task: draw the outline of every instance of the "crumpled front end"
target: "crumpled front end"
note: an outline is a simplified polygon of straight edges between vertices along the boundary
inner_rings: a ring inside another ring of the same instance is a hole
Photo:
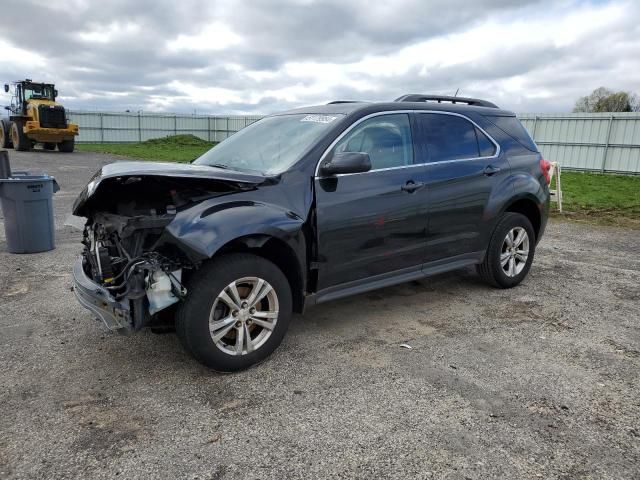
[[[73,214],[87,218],[84,230],[82,255],[74,267],[75,292],[79,302],[101,320],[112,330],[138,330],[146,326],[156,325],[157,314],[182,300],[188,292],[183,285],[185,278],[207,258],[206,252],[196,251],[183,239],[171,233],[181,228],[191,209],[200,204],[235,193],[254,189],[256,185],[265,181],[264,177],[245,175],[197,165],[150,162],[119,162],[105,166],[97,172],[75,201]],[[198,232],[197,225],[189,225]]]
[[[176,252],[170,252],[162,248],[158,244],[165,226],[171,222],[173,215],[169,214],[127,217],[115,214],[97,213],[89,220],[85,228],[83,241],[84,247],[82,254],[74,266],[74,290],[79,302],[112,330],[136,330],[149,325],[153,315],[179,301],[187,293],[182,284],[183,269],[194,267],[185,257]]]
[[[111,330],[130,329],[133,323],[131,316],[131,307],[128,299],[116,300],[110,292],[92,279],[85,271],[85,258],[79,257],[74,265],[73,272],[74,290],[76,297],[81,305],[90,311]]]

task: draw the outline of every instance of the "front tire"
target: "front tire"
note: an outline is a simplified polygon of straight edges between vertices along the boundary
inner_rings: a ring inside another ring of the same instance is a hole
[[[245,369],[265,359],[279,346],[288,328],[292,312],[292,298],[290,285],[281,270],[271,262],[259,256],[238,253],[223,256],[204,265],[187,283],[188,295],[178,311],[176,322],[176,331],[185,348],[199,361],[208,367],[221,372],[230,372]]]
[[[12,147],[10,128],[8,124],[3,119],[0,123],[0,148],[6,149]]]
[[[11,125],[11,133],[12,141],[15,150],[20,151],[29,151],[32,147],[32,142],[24,133],[22,124],[18,122],[13,122]]]
[[[58,144],[58,148],[60,152],[69,153],[73,152],[74,150],[75,143],[75,139],[70,139],[72,140],[65,140],[59,143]]]
[[[477,266],[477,271],[483,280],[493,286],[500,288],[511,288],[517,285],[525,278],[529,271],[534,257],[536,243],[535,234],[531,223],[527,217],[521,214],[512,212],[505,212],[495,228],[490,240],[483,262]]]

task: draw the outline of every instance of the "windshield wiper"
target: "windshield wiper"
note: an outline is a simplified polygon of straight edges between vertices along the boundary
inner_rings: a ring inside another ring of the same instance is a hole
[[[236,172],[245,172],[251,174],[252,174],[256,172],[263,176],[268,176],[265,172],[257,170],[250,169],[246,169],[228,166],[230,165],[215,163],[213,164],[205,164],[206,166],[223,169],[226,170],[232,170]]]

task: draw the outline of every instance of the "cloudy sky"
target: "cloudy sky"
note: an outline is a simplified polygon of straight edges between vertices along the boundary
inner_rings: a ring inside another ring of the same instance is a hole
[[[640,92],[640,0],[583,1],[573,0],[383,0],[258,0],[254,1],[134,0],[2,0],[4,19],[0,24],[0,78],[3,82],[27,77],[57,84],[62,100],[69,108],[91,110],[131,110],[210,113],[267,113],[295,106],[321,103],[336,99],[391,100],[404,93],[440,93],[482,97],[518,112],[570,111],[577,98],[600,86]]]

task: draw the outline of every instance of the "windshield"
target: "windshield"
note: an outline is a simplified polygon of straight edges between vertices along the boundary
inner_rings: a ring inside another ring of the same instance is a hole
[[[53,85],[39,84],[24,84],[23,88],[24,96],[24,100],[35,99],[39,99],[54,100],[54,89]]]
[[[325,115],[315,114],[292,114],[264,118],[239,131],[216,146],[194,161],[194,164],[214,166],[236,170],[256,171],[266,174],[274,174],[283,172],[301,158],[302,154],[327,131],[332,123],[344,115],[338,114]]]

